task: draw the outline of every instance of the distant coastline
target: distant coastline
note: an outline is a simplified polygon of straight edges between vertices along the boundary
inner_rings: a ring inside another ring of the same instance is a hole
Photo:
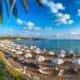
[[[69,41],[74,40],[80,40],[80,39],[69,39],[57,38],[50,39],[48,38],[43,38],[31,37],[0,37],[0,40],[71,40]]]
[[[35,38],[31,37],[27,38],[23,37],[0,37],[0,40],[48,40],[45,38]]]

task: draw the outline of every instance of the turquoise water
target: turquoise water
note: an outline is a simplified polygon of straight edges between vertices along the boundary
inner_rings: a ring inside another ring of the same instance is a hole
[[[34,41],[30,40],[31,41],[27,40],[23,40],[21,41],[16,41],[17,44],[24,44],[28,46],[34,45],[42,49],[44,49],[44,48],[48,50],[63,50],[61,49],[67,50],[71,50],[69,49],[75,50],[80,49],[80,40],[32,40]]]

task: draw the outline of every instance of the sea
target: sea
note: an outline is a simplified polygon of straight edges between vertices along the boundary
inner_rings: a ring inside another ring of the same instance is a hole
[[[54,50],[52,51],[65,50],[73,50],[77,51],[80,50],[80,40],[18,40],[20,41],[15,41],[15,43],[28,46],[29,47],[32,45],[36,46],[43,50],[44,49],[48,50],[49,51]]]

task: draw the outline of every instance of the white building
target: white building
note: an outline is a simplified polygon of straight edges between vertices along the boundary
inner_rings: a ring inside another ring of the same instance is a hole
[[[72,63],[79,64],[80,66],[80,59],[78,58],[79,59],[74,58],[72,61]]]
[[[61,59],[58,59],[57,62],[58,65],[63,64],[65,62]]]
[[[24,57],[28,58],[32,58],[32,54],[30,53],[28,53],[24,55],[26,56]]]
[[[50,55],[54,55],[56,54],[52,51],[50,51],[49,53]]]

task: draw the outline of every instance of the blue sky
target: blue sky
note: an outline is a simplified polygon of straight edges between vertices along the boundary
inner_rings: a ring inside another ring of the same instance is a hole
[[[4,0],[3,1],[3,24],[0,24],[0,35],[3,36],[17,36],[34,37],[51,38],[74,38],[76,34],[76,38],[80,38],[79,36],[80,32],[79,29],[80,31],[80,0],[42,0],[42,4],[44,5],[43,8],[39,8],[39,7],[35,1],[36,0],[28,0],[29,6],[29,11],[27,12],[26,13],[20,1],[22,0],[16,0],[17,7],[18,13],[18,15],[17,20],[14,16],[12,12],[11,14],[10,6],[9,8],[10,18],[8,19],[6,12],[6,10]]]

